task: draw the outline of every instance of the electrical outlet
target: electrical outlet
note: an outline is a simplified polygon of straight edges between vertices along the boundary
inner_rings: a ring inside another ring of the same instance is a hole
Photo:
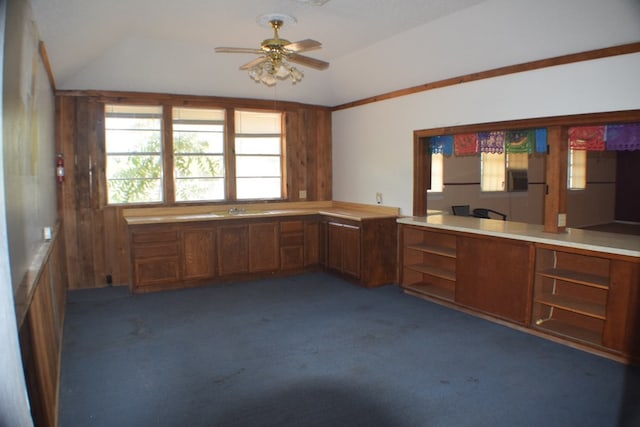
[[[565,213],[562,213],[558,214],[558,226],[561,227],[565,227],[566,225],[566,215]]]
[[[300,190],[299,193],[299,199],[306,199],[307,197],[307,191],[305,190]]]
[[[376,200],[377,204],[381,204],[383,200],[382,195],[382,193],[381,192],[377,192],[376,195]]]
[[[48,240],[47,241],[52,239],[52,231],[51,227],[44,227],[43,230],[43,236],[44,240]]]

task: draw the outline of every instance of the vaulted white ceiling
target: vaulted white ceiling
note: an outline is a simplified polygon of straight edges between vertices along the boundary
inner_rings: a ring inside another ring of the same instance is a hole
[[[321,7],[298,0],[110,0],[30,0],[41,39],[45,42],[58,90],[115,90],[240,97],[296,101],[332,106],[391,91],[451,77],[533,60],[640,41],[640,0],[330,0]],[[257,16],[275,12],[293,15],[298,21],[281,29],[281,36],[292,41],[310,38],[323,42],[323,48],[305,54],[332,63],[327,71],[319,71],[302,67],[306,77],[297,86],[283,81],[271,88],[255,83],[238,67],[254,58],[252,54],[222,54],[213,52],[215,46],[259,47],[261,41],[272,36],[271,30],[256,23]]]

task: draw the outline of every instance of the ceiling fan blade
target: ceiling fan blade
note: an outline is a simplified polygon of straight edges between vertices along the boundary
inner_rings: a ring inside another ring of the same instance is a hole
[[[255,59],[239,67],[241,70],[249,69],[267,60],[267,58],[268,57],[264,56]]]
[[[308,39],[298,41],[296,42],[290,43],[284,46],[285,49],[295,52],[304,52],[321,48],[322,44],[316,40]]]
[[[324,61],[301,55],[294,53],[287,55],[287,59],[293,62],[306,66],[320,70],[324,70],[329,67],[329,63]]]
[[[265,52],[262,49],[246,48],[224,47],[216,47],[214,52],[221,53],[244,53],[261,54]]]

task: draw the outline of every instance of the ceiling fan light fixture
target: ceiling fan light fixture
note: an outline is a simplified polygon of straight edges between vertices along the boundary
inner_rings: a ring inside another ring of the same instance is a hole
[[[295,18],[289,15],[276,13],[259,16],[256,21],[261,25],[270,25],[273,30],[273,37],[263,40],[259,49],[248,48],[216,47],[216,52],[225,53],[245,53],[258,54],[262,56],[241,66],[240,70],[247,70],[250,78],[257,82],[270,86],[276,85],[277,81],[290,79],[292,84],[300,82],[304,76],[303,72],[292,66],[289,62],[321,70],[327,69],[330,63],[300,54],[307,51],[321,48],[321,43],[315,40],[309,39],[300,40],[293,43],[280,37],[278,32],[284,23],[296,23]]]

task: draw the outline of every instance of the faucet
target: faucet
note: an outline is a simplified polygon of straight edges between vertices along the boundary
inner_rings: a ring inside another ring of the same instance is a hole
[[[236,207],[231,207],[228,212],[230,215],[234,215],[244,213],[245,211],[245,209],[241,209]]]

